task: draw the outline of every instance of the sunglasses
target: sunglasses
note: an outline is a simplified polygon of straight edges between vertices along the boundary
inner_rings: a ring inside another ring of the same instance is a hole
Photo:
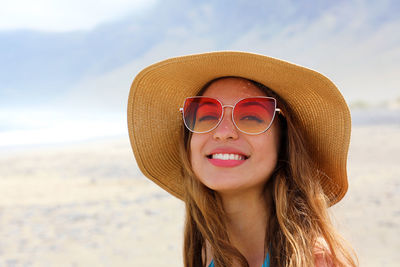
[[[233,105],[224,105],[218,100],[214,98],[202,96],[186,97],[183,107],[179,109],[183,116],[184,123],[187,129],[194,133],[206,133],[211,131],[217,127],[222,120],[224,113],[224,108],[228,107],[232,108],[232,120],[237,129],[242,132],[247,134],[254,135],[261,134],[269,129],[274,119],[276,111],[281,112],[281,110],[277,107],[276,98],[262,96],[245,98],[240,100],[232,106]]]

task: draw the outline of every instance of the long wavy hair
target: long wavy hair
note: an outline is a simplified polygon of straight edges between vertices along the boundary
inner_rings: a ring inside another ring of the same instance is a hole
[[[273,173],[264,188],[265,201],[271,206],[266,230],[264,251],[269,253],[271,266],[304,267],[314,266],[316,259],[316,253],[320,253],[329,266],[357,266],[357,260],[353,251],[337,233],[332,225],[328,212],[329,200],[323,191],[319,181],[322,174],[318,172],[307,150],[307,141],[300,131],[292,112],[284,100],[267,87],[254,81],[249,80],[267,95],[276,98],[279,107],[285,115],[277,116],[281,134],[281,141],[277,164]],[[186,209],[186,216],[184,232],[184,267],[205,267],[207,256],[206,241],[209,243],[215,265],[219,267],[229,267],[235,262],[244,267],[250,266],[245,257],[230,242],[226,228],[227,222],[227,216],[218,193],[210,189],[200,182],[193,171],[190,162],[190,142],[192,134],[182,124],[182,135],[180,146],[185,191],[184,198]],[[229,77],[221,77],[209,82],[199,91],[198,95],[202,95],[212,82]]]

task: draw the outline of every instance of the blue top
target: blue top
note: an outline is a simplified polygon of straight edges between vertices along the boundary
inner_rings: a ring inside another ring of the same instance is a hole
[[[265,260],[262,266],[263,267],[269,267],[270,264],[269,253],[267,253]],[[212,260],[209,266],[207,267],[215,267],[213,260]]]

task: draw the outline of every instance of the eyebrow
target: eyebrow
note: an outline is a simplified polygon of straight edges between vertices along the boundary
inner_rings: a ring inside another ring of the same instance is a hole
[[[251,102],[247,102],[241,105],[245,106],[249,106],[253,105],[260,106],[266,110],[268,111],[270,110],[268,110],[266,105],[264,105],[258,101],[253,101]]]
[[[269,111],[266,104],[264,104],[259,101],[250,101],[252,102],[247,102],[240,105],[247,106],[259,106],[266,110],[267,111]],[[215,102],[211,101],[203,101],[199,103],[198,108],[199,108],[206,105],[214,106],[218,105]],[[222,105],[225,106],[230,106],[228,105]]]
[[[203,101],[199,103],[198,107],[199,107],[206,105],[210,105],[214,106],[218,105],[214,102],[210,101],[204,101],[203,103]]]

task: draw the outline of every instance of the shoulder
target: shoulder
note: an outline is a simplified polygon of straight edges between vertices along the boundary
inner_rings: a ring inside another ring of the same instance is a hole
[[[335,266],[333,262],[331,252],[328,245],[325,240],[325,239],[321,237],[316,240],[316,242],[314,248],[313,247],[314,261],[315,267],[333,267]]]
[[[335,266],[333,262],[332,258],[330,254],[314,254],[314,263],[315,267],[333,267]]]

